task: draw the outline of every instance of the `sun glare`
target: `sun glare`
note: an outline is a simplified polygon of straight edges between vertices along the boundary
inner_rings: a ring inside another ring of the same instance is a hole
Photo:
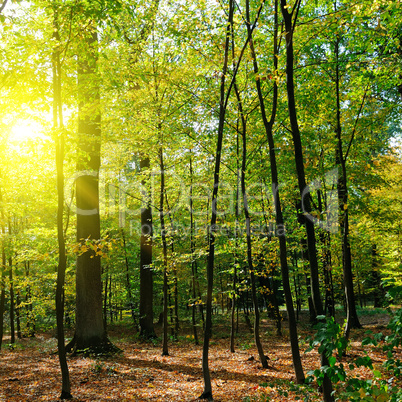
[[[10,141],[15,143],[26,142],[31,140],[40,139],[47,139],[48,137],[43,133],[43,129],[41,125],[36,121],[30,120],[20,119],[22,120],[18,120],[11,130]]]

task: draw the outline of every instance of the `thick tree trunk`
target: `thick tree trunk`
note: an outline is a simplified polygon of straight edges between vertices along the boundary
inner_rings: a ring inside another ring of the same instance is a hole
[[[141,210],[141,228],[140,251],[140,316],[139,320],[140,328],[140,336],[146,339],[156,337],[153,322],[153,282],[152,259],[152,239],[153,235],[152,212],[150,196],[150,191],[143,190],[143,206]],[[140,169],[143,175],[149,174],[150,162],[149,157],[142,156],[140,162]],[[142,184],[144,188],[148,188],[149,184],[147,180],[143,179]]]
[[[107,352],[115,350],[108,340],[102,316],[102,291],[100,254],[102,250],[100,234],[99,193],[99,185],[101,118],[99,107],[99,88],[97,70],[96,66],[98,57],[98,42],[96,28],[93,24],[89,24],[82,32],[82,49],[78,56],[78,80],[79,100],[78,123],[78,146],[79,158],[77,163],[78,177],[76,181],[77,231],[77,241],[84,250],[77,256],[76,269],[76,328],[73,341],[69,346],[74,346],[75,351],[86,351]]]

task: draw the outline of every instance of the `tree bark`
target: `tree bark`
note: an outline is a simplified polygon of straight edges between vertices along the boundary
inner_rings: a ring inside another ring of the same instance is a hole
[[[9,257],[8,261],[9,267],[9,272],[8,270],[9,278],[9,290],[10,304],[9,308],[10,322],[10,343],[13,344],[15,343],[15,312],[14,291],[13,266],[12,257]],[[9,222],[9,233],[11,236],[11,226]]]
[[[271,171],[271,175],[272,191],[274,199],[276,226],[280,249],[280,262],[282,279],[289,324],[289,332],[293,362],[296,378],[298,384],[304,383],[305,379],[304,372],[302,366],[298,341],[297,324],[295,316],[293,301],[290,284],[289,274],[289,270],[287,262],[287,252],[286,235],[279,191],[279,182],[274,140],[273,135],[273,126],[275,121],[276,115],[278,92],[278,85],[274,76],[273,83],[273,103],[270,120],[267,118],[264,99],[260,80],[256,81],[257,90],[261,112],[269,146]],[[274,44],[273,62],[274,64],[274,75],[277,71],[278,67],[278,53],[279,49],[277,41],[278,33],[278,2],[275,0]],[[253,60],[254,72],[258,73],[258,67],[253,40],[250,38],[250,48]],[[248,23],[248,30],[250,28]]]
[[[285,0],[281,0],[281,9],[285,24],[286,34],[286,61],[288,109],[294,147],[296,170],[297,171],[298,183],[303,211],[309,215],[311,211],[310,197],[306,183],[303,159],[303,155],[301,137],[298,122],[294,86],[294,61],[293,38],[295,24],[298,12],[301,5],[301,0],[297,0],[291,12],[289,12],[290,7]],[[319,275],[314,224],[308,217],[305,220],[305,225],[310,267],[312,299],[316,316],[322,316],[324,312],[320,292]],[[325,402],[332,402],[334,399],[332,393],[332,382],[326,374],[323,381],[323,394]],[[324,351],[321,355],[321,366],[329,365]]]
[[[231,315],[231,321],[230,344],[230,349],[231,353],[235,353],[235,330],[236,322],[235,317],[236,309],[238,306],[237,299],[238,295],[237,286],[237,267],[239,263],[238,258],[238,240],[239,218],[240,179],[241,171],[240,173],[239,142],[239,134],[237,131],[236,140],[236,188],[235,221],[235,226],[234,233],[235,241],[234,264],[233,275],[232,292]]]
[[[242,161],[240,181],[241,181],[241,189],[244,213],[245,217],[246,225],[247,260],[248,269],[250,276],[252,295],[254,310],[254,338],[261,363],[263,368],[268,368],[268,361],[263,351],[259,330],[260,324],[260,315],[256,287],[256,283],[254,271],[254,266],[252,258],[251,226],[246,189],[245,176],[246,172],[247,152],[246,127],[246,120],[243,111],[242,103],[236,81],[234,81],[234,88],[237,100],[242,129],[241,128],[242,142]],[[234,57],[234,40],[232,46],[232,52]],[[232,36],[233,34],[233,26],[231,25]]]
[[[126,285],[127,291],[128,301],[130,308],[132,319],[135,324],[136,320],[134,308],[134,302],[132,292],[132,287],[131,285],[129,263],[127,252],[127,248],[125,235],[124,230],[125,229],[121,228],[121,234],[123,242],[124,252],[125,261],[126,273]]]
[[[341,229],[342,243],[342,248],[343,260],[342,258],[344,284],[346,303],[347,318],[344,333],[348,339],[351,328],[362,328],[357,315],[353,280],[351,250],[349,240],[349,220],[348,197],[346,158],[343,151],[341,117],[340,94],[339,50],[339,38],[336,39],[335,46],[335,52],[336,62],[335,66],[336,72],[335,82],[336,88],[336,138],[337,142],[336,159],[336,164],[340,167],[341,171],[337,182],[340,215],[339,216],[339,225]]]
[[[206,311],[206,316],[203,347],[202,361],[202,365],[204,385],[204,390],[199,399],[205,399],[212,400],[212,389],[208,358],[209,352],[209,344],[212,328],[212,303],[213,281],[214,267],[215,245],[217,214],[217,200],[220,178],[219,176],[220,170],[223,136],[226,110],[225,95],[225,80],[227,72],[229,48],[230,42],[230,29],[233,18],[234,8],[234,2],[231,0],[229,2],[229,12],[224,51],[224,61],[221,75],[220,90],[220,96],[219,117],[217,143],[215,161],[214,180],[214,184],[212,196],[211,214],[211,218],[209,230],[209,241],[207,267],[207,288]]]
[[[77,256],[76,269],[76,328],[73,343],[75,351],[111,352],[116,350],[108,340],[102,314],[101,254],[102,250],[100,231],[99,198],[100,143],[101,131],[101,116],[99,108],[100,95],[97,70],[98,50],[98,41],[95,23],[91,23],[81,32],[82,38],[82,48],[78,57],[78,81],[79,99],[78,122],[78,150],[79,156],[77,164],[78,177],[76,181],[77,231],[77,242],[82,246],[82,252]]]
[[[5,301],[5,277],[6,257],[4,244],[2,244],[2,255],[1,276],[1,280],[0,285],[1,289],[0,298],[0,349],[1,351],[4,329],[4,323]],[[4,242],[5,229],[3,225],[2,228],[3,240]],[[1,188],[0,190],[0,206],[2,202],[1,193]]]
[[[4,323],[5,301],[5,283],[6,269],[6,265],[7,259],[6,261],[5,244],[4,245],[6,229],[4,225],[5,215],[4,217],[3,203],[2,190],[0,187],[0,207],[1,225],[2,239],[1,252],[2,256],[1,265],[1,276],[0,285],[1,289],[0,298],[0,349],[1,351],[4,329]]]
[[[58,201],[57,216],[58,260],[56,295],[56,311],[57,333],[58,353],[62,379],[62,389],[60,399],[72,399],[68,366],[66,356],[64,330],[64,293],[66,262],[66,258],[65,241],[63,227],[64,197],[64,170],[63,166],[64,160],[64,145],[63,122],[62,109],[61,86],[60,40],[57,8],[54,5],[53,37],[55,41],[52,61],[53,79],[53,127],[56,138],[55,147],[56,152],[57,190],[57,197]]]
[[[196,321],[197,297],[197,289],[196,285],[197,281],[197,267],[195,257],[194,225],[193,202],[193,177],[192,156],[192,152],[190,148],[189,171],[190,169],[190,192],[189,196],[190,218],[190,245],[191,257],[192,279],[192,321],[194,340],[196,345],[199,344],[197,328]]]
[[[161,233],[163,253],[163,335],[162,356],[169,356],[168,345],[168,270],[167,247],[166,235],[165,218],[164,204],[165,188],[165,173],[164,168],[163,149],[162,145],[159,151],[160,165],[161,184],[160,191],[160,202],[159,209],[161,229]]]
[[[140,251],[140,307],[139,305],[140,315],[139,321],[140,327],[140,336],[146,339],[155,338],[155,334],[153,322],[153,282],[152,259],[153,230],[152,217],[152,212],[149,187],[147,180],[143,179],[142,184],[149,191],[143,190],[143,205],[141,211],[141,228]],[[140,169],[143,175],[149,174],[150,162],[149,157],[142,155],[140,162]]]

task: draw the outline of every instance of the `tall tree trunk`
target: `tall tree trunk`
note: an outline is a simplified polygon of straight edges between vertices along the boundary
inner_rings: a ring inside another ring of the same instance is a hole
[[[291,7],[285,0],[281,0],[281,9],[285,24],[286,34],[286,58],[287,88],[288,108],[294,146],[295,160],[299,188],[303,211],[310,215],[311,210],[310,197],[306,183],[303,159],[303,155],[301,137],[298,122],[294,86],[294,64],[293,35],[299,9],[301,5],[301,0],[297,0],[292,10],[289,11]],[[322,316],[324,312],[320,292],[319,275],[314,224],[310,219],[306,218],[305,223],[310,267],[312,299],[316,316]],[[332,383],[329,377],[325,374],[323,382],[323,390],[324,402],[332,402],[334,399],[332,393]],[[325,351],[321,355],[321,366],[329,366]]]
[[[323,246],[322,258],[324,279],[325,291],[325,301],[324,308],[325,314],[329,314],[330,316],[335,317],[335,305],[333,283],[332,279],[331,244],[331,239],[330,232],[326,232],[322,231],[320,234],[320,240]],[[325,202],[326,198],[320,190],[317,191],[318,199],[318,208],[321,214],[327,208],[327,203]]]
[[[196,345],[199,344],[197,328],[196,321],[197,297],[197,289],[196,285],[197,279],[197,267],[195,257],[194,225],[193,202],[193,178],[192,155],[192,151],[190,148],[189,170],[190,168],[190,192],[189,196],[190,216],[190,245],[191,257],[192,279],[192,321],[194,340]]]
[[[20,294],[18,290],[17,289],[16,295],[16,299],[15,314],[16,318],[17,334],[17,338],[20,339],[22,338],[21,330],[20,313],[20,303],[21,305]]]
[[[3,337],[4,329],[4,322],[5,302],[5,290],[4,275],[5,271],[4,269],[4,265],[2,265],[2,270],[1,275],[2,273],[0,287],[1,287],[0,300],[0,349],[1,351]]]
[[[237,129],[236,142],[236,188],[235,221],[235,227],[234,231],[235,243],[234,262],[233,277],[232,292],[231,315],[231,321],[230,344],[230,349],[231,353],[235,353],[235,328],[236,324],[235,317],[236,308],[238,307],[237,299],[238,295],[237,288],[237,265],[239,264],[238,257],[238,242],[239,220],[239,211],[240,179],[241,171],[240,173],[239,142],[239,133]]]
[[[4,329],[4,323],[5,301],[5,286],[6,264],[6,257],[4,243],[2,244],[2,252],[1,250],[2,255],[1,272],[0,286],[1,290],[0,297],[0,351],[2,344]],[[4,242],[5,232],[5,228],[2,223],[2,228],[3,242]],[[2,207],[2,194],[0,188],[0,207]],[[2,220],[5,218],[2,210],[1,215]]]
[[[102,291],[100,254],[102,247],[100,235],[99,196],[100,145],[101,129],[101,124],[99,84],[97,71],[98,47],[97,28],[92,21],[81,31],[82,39],[82,47],[78,57],[78,85],[79,99],[78,122],[78,151],[79,155],[77,164],[78,176],[76,180],[77,230],[77,241],[85,250],[77,256],[76,269],[76,328],[73,340],[68,347],[74,346],[75,351],[90,350],[98,352],[115,350],[108,340],[102,316]]]
[[[256,281],[254,271],[254,266],[252,258],[251,225],[246,189],[245,177],[246,173],[247,153],[246,126],[246,121],[243,110],[240,94],[235,79],[234,84],[234,89],[237,100],[241,123],[242,147],[242,161],[240,181],[241,181],[241,189],[244,213],[245,217],[246,225],[247,260],[250,277],[254,310],[254,338],[261,363],[263,368],[268,368],[268,363],[267,358],[264,353],[260,337],[259,326],[260,328],[260,316],[256,286]],[[234,40],[232,40],[232,55],[234,59]],[[233,24],[231,24],[231,29],[232,37],[233,39]]]
[[[103,308],[103,315],[104,327],[107,328],[107,316],[108,296],[108,290],[109,278],[108,267],[106,266],[103,273],[105,275],[104,288]]]
[[[108,298],[108,303],[109,309],[110,323],[113,323],[114,317],[113,309],[112,290],[112,275],[113,274],[109,273],[109,279]]]
[[[167,248],[166,234],[165,217],[164,205],[165,189],[165,175],[164,166],[163,149],[163,145],[159,148],[160,170],[161,178],[160,197],[159,212],[160,216],[161,232],[162,243],[163,253],[163,335],[162,356],[169,356],[168,347],[168,271]]]
[[[4,329],[4,323],[5,301],[5,285],[6,267],[7,259],[6,261],[5,244],[5,239],[6,229],[4,224],[5,220],[3,205],[2,189],[0,187],[0,211],[2,240],[1,249],[2,258],[1,263],[1,272],[0,286],[1,290],[0,297],[0,351],[2,344]]]
[[[143,205],[141,209],[141,228],[140,251],[140,307],[139,305],[140,315],[139,321],[140,327],[140,336],[146,339],[155,337],[153,321],[153,282],[152,259],[152,240],[153,234],[152,213],[149,184],[147,180],[143,178],[142,183],[143,187],[149,190],[143,190]],[[140,170],[143,175],[149,175],[150,161],[149,157],[142,155],[140,162]]]
[[[199,399],[212,399],[212,390],[208,359],[209,351],[209,341],[211,336],[212,324],[212,303],[213,281],[214,267],[215,245],[217,214],[217,200],[220,178],[219,176],[220,170],[223,136],[226,110],[225,95],[225,82],[227,71],[230,40],[230,28],[233,20],[234,6],[233,0],[229,0],[229,12],[224,51],[224,61],[221,75],[219,117],[217,142],[215,162],[214,179],[214,184],[212,196],[211,220],[209,230],[209,241],[207,267],[207,288],[206,311],[206,316],[203,347],[202,361],[202,365],[204,385],[204,390]]]
[[[284,229],[284,222],[279,191],[279,182],[274,140],[273,135],[273,126],[275,121],[276,115],[278,92],[278,87],[276,79],[274,77],[273,98],[273,103],[270,120],[267,118],[264,99],[260,80],[256,80],[256,84],[260,107],[269,146],[271,173],[272,191],[274,198],[275,214],[277,235],[279,237],[281,273],[289,324],[289,332],[293,362],[296,378],[296,382],[300,384],[305,381],[304,372],[302,366],[298,341],[297,324],[294,309],[293,301],[290,284],[288,263],[287,262],[287,255],[286,232]],[[273,55],[274,71],[276,74],[278,67],[278,56],[279,47],[277,39],[278,37],[278,2],[275,0],[274,42],[274,50]],[[253,42],[250,38],[250,47],[253,60],[254,72],[258,73],[258,66]],[[248,23],[248,31],[250,27]]]
[[[31,288],[29,284],[28,284],[26,288],[25,301],[26,309],[25,307],[26,315],[26,323],[27,333],[28,337],[34,337],[35,335],[35,319],[33,315],[33,310],[31,292]],[[30,275],[30,261],[25,261],[24,263],[25,275],[26,279],[28,279]]]
[[[134,308],[134,302],[132,293],[132,289],[130,275],[129,262],[127,252],[126,238],[125,237],[124,228],[121,228],[121,234],[123,242],[124,254],[125,259],[126,277],[126,284],[128,300],[129,305],[132,318],[134,324],[136,321],[135,313]]]
[[[260,317],[257,293],[256,288],[256,283],[254,271],[254,265],[252,259],[251,229],[248,203],[245,184],[246,154],[246,130],[245,121],[244,119],[243,134],[243,151],[241,179],[241,185],[243,205],[246,223],[247,258],[248,268],[250,276],[252,296],[254,311],[254,337],[260,360],[263,368],[268,368],[267,358],[264,354],[261,342],[259,330],[260,322]],[[235,91],[238,96],[237,86],[235,84]],[[242,109],[239,114],[243,114]],[[241,106],[239,106],[240,110]]]
[[[353,281],[352,267],[351,250],[349,240],[349,220],[348,197],[346,158],[343,151],[342,138],[340,95],[339,49],[340,41],[338,37],[335,43],[335,52],[336,62],[335,67],[336,75],[335,79],[336,89],[336,138],[337,142],[336,159],[336,163],[342,169],[338,178],[338,191],[339,207],[340,211],[339,220],[342,238],[343,270],[344,287],[345,291],[347,319],[346,318],[345,337],[349,336],[350,329],[355,328],[362,328],[357,315]]]
[[[72,399],[69,374],[66,356],[64,330],[64,293],[66,262],[66,258],[65,241],[63,227],[64,197],[64,140],[61,91],[61,74],[60,51],[60,40],[59,33],[58,14],[56,6],[54,5],[53,37],[55,41],[53,53],[52,67],[53,71],[53,128],[56,141],[55,145],[56,155],[57,187],[57,196],[58,200],[57,217],[58,259],[56,294],[56,311],[57,333],[58,353],[62,379],[62,389],[60,399]]]
[[[174,324],[173,328],[174,330],[172,334],[174,339],[177,339],[179,331],[179,322],[178,301],[178,282],[177,267],[175,263],[173,262],[172,266],[173,286],[174,311],[173,318]]]
[[[9,292],[10,300],[9,304],[10,304],[9,308],[10,322],[10,343],[13,344],[15,343],[15,312],[14,291],[13,266],[12,257],[9,257],[8,261],[9,265],[9,272],[8,270],[9,278]],[[11,234],[11,227],[9,224],[9,234]]]

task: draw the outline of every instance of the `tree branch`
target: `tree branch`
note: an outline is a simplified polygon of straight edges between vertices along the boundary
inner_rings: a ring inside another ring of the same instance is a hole
[[[9,0],[4,0],[1,6],[0,7],[0,13],[3,11],[8,1]]]
[[[360,118],[361,112],[363,108],[367,93],[369,86],[369,84],[368,84],[364,92],[364,93],[360,107],[357,115],[352,133],[348,146],[347,150],[343,159],[344,159],[344,162],[346,162],[352,143],[354,139],[358,122]]]

